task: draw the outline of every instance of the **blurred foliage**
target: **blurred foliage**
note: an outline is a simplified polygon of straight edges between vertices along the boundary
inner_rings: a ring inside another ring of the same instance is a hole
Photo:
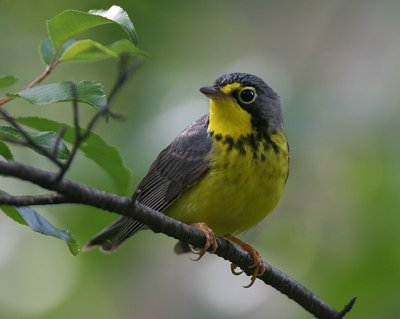
[[[110,101],[128,76],[123,74],[139,63],[134,60],[138,55],[143,55],[143,51],[137,48],[137,37],[133,24],[128,15],[121,7],[113,5],[107,10],[92,10],[85,12],[74,10],[67,10],[46,21],[48,36],[40,45],[40,53],[42,60],[46,65],[45,70],[27,85],[15,93],[7,92],[0,100],[0,107],[20,97],[34,105],[47,105],[66,101],[71,102],[74,121],[74,126],[70,127],[66,124],[39,117],[22,117],[15,119],[2,109],[0,110],[1,116],[7,126],[0,126],[0,155],[7,159],[13,159],[12,151],[6,143],[30,148],[50,161],[59,168],[56,179],[61,179],[70,167],[76,157],[76,153],[78,149],[112,177],[119,193],[126,194],[131,178],[130,171],[125,166],[117,149],[108,145],[97,135],[91,132],[98,119],[110,120]],[[108,58],[115,58],[119,60],[119,75],[107,99],[102,84],[92,81],[65,81],[40,85],[60,64],[75,61],[83,61],[92,62],[102,60]],[[19,207],[1,206],[1,210],[12,219],[21,224],[29,227],[36,232],[64,240],[67,244],[71,253],[76,256],[80,250],[80,246],[68,231],[61,230],[54,226],[35,210],[30,207]],[[131,40],[122,39],[115,42],[108,48],[97,42],[90,39],[78,40],[71,38],[87,30],[105,24],[115,24],[121,26]],[[85,128],[81,128],[79,102],[90,104],[97,110]],[[13,76],[3,76],[0,80],[0,87],[8,87],[15,83],[17,78]],[[29,132],[20,126],[18,122],[35,129],[40,132]],[[63,141],[69,142],[72,146],[71,153]],[[0,190],[0,194],[9,195]]]
[[[244,237],[258,247],[268,261],[297,279],[338,309],[354,294],[359,298],[349,318],[398,318],[400,293],[396,284],[400,279],[399,225],[400,187],[398,119],[400,115],[398,88],[400,77],[399,51],[400,3],[394,0],[372,1],[251,1],[132,1],[122,0],[117,3],[127,11],[138,32],[140,47],[149,52],[149,59],[114,102],[114,110],[126,113],[128,120],[122,123],[113,121],[99,125],[97,133],[120,149],[128,167],[133,171],[132,189],[157,154],[180,130],[207,111],[207,103],[197,88],[210,83],[221,74],[233,71],[253,72],[267,81],[281,96],[291,149],[291,173],[285,195],[274,213]],[[0,318],[7,318],[242,318],[310,318],[307,313],[278,293],[260,283],[248,290],[241,288],[248,278],[231,276],[227,263],[211,255],[194,264],[185,256],[175,256],[172,250],[174,240],[146,231],[139,234],[111,256],[92,251],[73,258],[59,241],[43,238],[0,215]],[[2,46],[0,54],[0,74],[14,74],[20,78],[18,85],[26,84],[43,71],[37,53],[38,45],[47,34],[44,21],[66,9],[83,10],[107,8],[113,3],[106,1],[20,1],[2,0],[0,4],[0,31]],[[67,206],[37,209],[50,220],[69,229],[82,243],[115,217],[91,208]],[[88,79],[103,83],[108,92],[115,78],[115,61],[108,60],[89,64],[76,63],[61,67],[49,77],[51,82]],[[115,187],[107,175],[82,156],[67,177],[107,191],[115,191]],[[105,44],[114,43],[124,31],[118,26],[104,26],[87,32],[88,37]],[[18,100],[5,106],[19,116],[41,116],[44,109]],[[13,194],[32,193],[32,186],[2,177],[0,187]],[[55,106],[46,110],[46,116],[57,121],[72,121],[69,107]],[[39,156],[16,149],[29,163],[48,168]],[[88,120],[92,110],[88,109],[85,114]]]

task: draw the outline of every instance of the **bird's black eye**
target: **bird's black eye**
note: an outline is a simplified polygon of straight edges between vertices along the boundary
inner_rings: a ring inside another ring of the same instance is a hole
[[[255,88],[251,87],[245,87],[241,89],[238,96],[240,101],[241,102],[245,104],[249,104],[254,102],[257,96]]]

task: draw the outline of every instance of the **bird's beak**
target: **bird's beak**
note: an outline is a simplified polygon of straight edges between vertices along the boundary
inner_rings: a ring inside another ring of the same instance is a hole
[[[218,88],[216,87],[211,86],[208,86],[200,88],[200,92],[204,94],[208,97],[212,99],[227,99],[231,97],[225,93]]]

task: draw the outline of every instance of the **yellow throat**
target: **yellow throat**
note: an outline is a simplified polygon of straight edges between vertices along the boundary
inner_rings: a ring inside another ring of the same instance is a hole
[[[253,130],[251,123],[251,117],[249,113],[240,107],[234,99],[210,99],[209,111],[209,122],[208,131],[226,136],[230,136],[234,139],[237,139],[244,135],[250,134]],[[225,93],[229,94],[233,91],[238,89],[242,86],[238,83],[231,83],[220,89]]]

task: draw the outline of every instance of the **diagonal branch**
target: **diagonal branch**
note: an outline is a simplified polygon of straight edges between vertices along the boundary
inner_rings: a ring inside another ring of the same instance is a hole
[[[108,103],[110,104],[113,99],[120,90],[122,87],[126,82],[141,65],[143,63],[144,59],[141,57],[135,57],[132,61],[129,56],[124,54],[120,56],[118,75],[117,78],[113,87],[108,95]]]
[[[42,82],[46,77],[50,75],[55,68],[60,64],[60,61],[55,61],[58,51],[54,52],[51,58],[49,65],[47,65],[42,73],[28,84],[26,86],[19,90],[19,92],[22,92]],[[9,102],[15,98],[16,97],[11,95],[0,99],[0,106],[1,106]]]
[[[66,131],[66,126],[67,125],[63,124],[57,134],[56,139],[54,143],[53,148],[51,154],[51,156],[55,158],[57,153],[58,153],[59,148]]]
[[[7,122],[13,127],[22,135],[25,140],[26,144],[37,151],[42,154],[46,157],[56,165],[61,168],[64,164],[59,160],[55,157],[52,156],[52,152],[50,152],[46,149],[37,144],[31,137],[17,122],[13,117],[8,114],[5,110],[0,108],[0,114],[6,122]]]
[[[56,193],[46,195],[27,196],[23,196],[1,195],[0,198],[0,205],[10,205],[18,207],[26,206],[47,205],[63,204],[68,203],[74,203],[64,196],[60,194]]]
[[[182,223],[131,200],[130,198],[118,196],[100,191],[78,183],[65,179],[54,182],[56,174],[38,169],[28,165],[16,162],[0,160],[0,174],[25,180],[60,194],[59,200],[88,205],[133,218],[145,224],[155,232],[160,232],[184,242],[199,247],[203,247],[206,241],[203,232],[186,224]],[[340,311],[336,311],[333,307],[324,302],[295,280],[264,261],[266,272],[259,279],[283,293],[317,318],[326,319],[342,319],[351,309],[355,301],[355,297]],[[246,273],[250,275],[253,271],[251,267],[253,260],[251,256],[239,247],[222,238],[218,238],[218,248],[215,254],[239,266]],[[0,196],[0,204],[11,204],[12,202],[8,196]],[[15,200],[14,204],[19,202]]]

